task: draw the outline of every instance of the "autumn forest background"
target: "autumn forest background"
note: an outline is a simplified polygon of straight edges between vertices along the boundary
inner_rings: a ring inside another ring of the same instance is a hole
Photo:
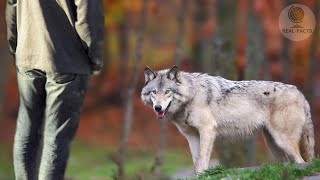
[[[273,80],[296,85],[305,95],[312,108],[312,118],[315,126],[316,142],[316,155],[320,154],[320,37],[319,29],[320,0],[159,0],[104,0],[105,18],[105,35],[104,58],[105,67],[101,75],[91,78],[78,131],[74,141],[66,175],[71,179],[112,179],[120,177],[127,179],[144,179],[167,178],[174,173],[192,164],[187,142],[170,121],[157,119],[151,109],[143,105],[140,99],[140,91],[144,83],[143,70],[146,65],[154,69],[169,68],[175,64],[185,71],[200,71],[234,80]],[[12,146],[16,119],[19,103],[15,70],[13,59],[8,50],[6,38],[6,27],[4,19],[5,1],[1,1],[0,6],[0,159],[0,179],[13,179]],[[275,161],[265,145],[262,135],[259,133],[251,139],[232,142],[218,139],[212,158],[228,167],[251,166]],[[307,39],[300,41],[291,41],[282,35],[278,26],[278,20],[281,10],[292,3],[299,3],[308,6],[314,13],[317,23],[313,34]]]

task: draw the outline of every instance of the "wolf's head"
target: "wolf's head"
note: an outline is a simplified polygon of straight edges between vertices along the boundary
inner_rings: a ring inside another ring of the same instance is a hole
[[[145,79],[145,85],[142,90],[141,95],[142,101],[146,104],[151,106],[155,112],[156,116],[160,119],[164,118],[167,112],[171,112],[171,105],[173,100],[178,93],[181,82],[180,72],[177,66],[173,66],[170,70],[168,69],[155,72],[148,67],[146,67],[144,71]]]

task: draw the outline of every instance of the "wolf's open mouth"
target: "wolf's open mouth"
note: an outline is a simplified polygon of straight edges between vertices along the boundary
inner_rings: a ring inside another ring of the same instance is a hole
[[[156,112],[157,118],[161,119],[165,117],[165,115],[167,112],[171,104],[171,102],[170,102],[166,109],[164,110],[166,111],[162,111]]]

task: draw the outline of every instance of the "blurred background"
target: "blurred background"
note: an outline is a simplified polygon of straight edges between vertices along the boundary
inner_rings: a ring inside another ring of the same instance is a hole
[[[304,93],[312,107],[312,118],[315,126],[316,142],[316,154],[320,154],[320,77],[319,0],[174,0],[104,0],[105,18],[105,41],[104,56],[105,68],[100,76],[92,77],[84,104],[79,128],[73,146],[66,175],[70,179],[115,179],[119,177],[126,179],[164,179],[193,165],[187,142],[170,121],[157,119],[151,109],[143,105],[140,99],[140,92],[144,84],[143,68],[148,66],[156,70],[170,67],[175,64],[185,71],[200,71],[234,80],[246,80],[250,79],[279,81],[296,85]],[[0,179],[13,179],[12,148],[16,117],[19,103],[15,70],[13,59],[8,50],[6,39],[6,26],[4,20],[5,1],[1,1],[0,10],[0,70]],[[275,161],[265,145],[262,135],[258,133],[251,139],[232,142],[218,139],[212,158],[213,162],[218,161],[228,167],[241,167],[258,165]],[[314,13],[317,24],[313,34],[303,41],[292,41],[285,38],[281,33],[278,26],[278,20],[281,10],[292,3],[306,4]]]

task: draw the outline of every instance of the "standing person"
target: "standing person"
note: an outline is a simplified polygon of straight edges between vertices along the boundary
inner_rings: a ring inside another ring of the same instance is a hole
[[[14,55],[20,99],[20,103],[15,134],[13,155],[15,176],[16,180],[58,180],[63,179],[69,154],[70,144],[77,130],[81,108],[86,89],[89,76],[100,72],[102,64],[103,30],[104,26],[103,7],[101,0],[39,0],[35,1],[27,0],[7,0],[6,10],[7,35],[11,53]],[[41,135],[43,133],[43,148],[40,147]]]

